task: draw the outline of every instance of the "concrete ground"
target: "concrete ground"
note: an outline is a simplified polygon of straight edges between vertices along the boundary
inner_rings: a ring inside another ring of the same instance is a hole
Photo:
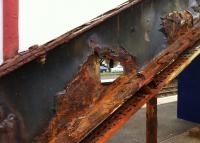
[[[184,132],[186,133],[183,133],[179,135],[177,135],[171,138],[161,142],[159,143],[200,143],[200,138],[198,137],[193,137],[188,134],[188,132]]]
[[[197,126],[197,124],[179,119],[178,120],[176,115],[177,113],[177,102],[172,100],[168,102],[170,103],[163,103],[160,105],[158,105],[158,141],[161,143],[200,143],[200,139],[196,138],[190,137],[186,131],[196,126]],[[145,108],[142,108],[139,112],[134,115],[119,131],[107,142],[110,143],[145,143],[146,141],[146,131],[145,133],[146,127],[146,117]]]

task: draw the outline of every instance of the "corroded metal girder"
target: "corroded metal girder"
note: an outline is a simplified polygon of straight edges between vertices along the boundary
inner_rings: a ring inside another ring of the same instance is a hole
[[[81,143],[94,143],[92,142],[99,143],[104,143],[127,122],[143,105],[153,98],[156,97],[161,89],[168,84],[186,68],[194,59],[200,55],[200,47],[198,43],[198,46],[194,46],[194,47],[189,49],[185,52],[172,64],[160,73],[155,76],[151,82],[143,87],[133,96],[128,100],[117,110],[111,115],[102,123],[92,131],[83,139]]]
[[[72,82],[66,88],[59,100],[58,109],[56,115],[50,123],[49,128],[45,132],[40,139],[40,141],[57,142],[65,142],[74,143],[78,142],[93,129],[107,118],[116,110],[121,106],[130,98],[141,88],[145,85],[149,83],[155,75],[155,74],[160,72],[175,61],[180,55],[183,52],[188,48],[192,46],[199,40],[200,36],[200,30],[198,26],[198,28],[194,28],[190,30],[178,39],[165,50],[162,54],[158,56],[148,64],[145,68],[138,72],[133,71],[125,74],[121,76],[115,81],[111,84],[107,86],[103,87],[102,86],[98,79],[98,64],[97,59],[95,55],[88,58],[86,62],[82,67],[80,71]],[[83,91],[88,95],[82,96],[84,95]],[[58,125],[63,124],[63,127]]]
[[[172,3],[172,0],[159,1],[161,0],[136,0],[129,3],[125,3],[114,10],[110,11],[86,24],[71,31],[43,45],[31,47],[29,51],[21,53],[12,59],[7,60],[0,68],[0,89],[1,93],[0,100],[0,105],[4,111],[2,112],[3,117],[0,117],[0,125],[6,121],[10,114],[12,115],[13,131],[12,135],[0,136],[0,141],[7,142],[9,137],[12,137],[12,141],[21,142],[62,143],[76,143],[81,141],[93,130],[102,123],[121,107],[147,85],[152,82],[153,78],[175,62],[180,56],[184,52],[200,40],[200,22],[193,23],[193,19],[191,13],[186,13],[185,17],[181,14],[182,19],[179,17],[176,21],[176,15],[172,17],[168,16],[163,22],[160,18],[171,12],[177,10],[185,10],[188,6],[188,1],[176,0]],[[110,85],[105,86],[100,83],[99,70],[99,58],[104,58],[109,60],[120,61],[126,72]],[[168,36],[170,26],[175,27],[172,34],[167,38],[159,29],[163,27]],[[179,20],[184,20],[184,25]],[[173,19],[171,23],[167,20]],[[177,16],[181,13],[176,12]]]

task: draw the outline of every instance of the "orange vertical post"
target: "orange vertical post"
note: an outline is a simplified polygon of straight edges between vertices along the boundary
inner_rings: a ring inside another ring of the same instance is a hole
[[[11,58],[17,54],[19,45],[18,28],[18,12],[19,8],[18,4],[18,0],[3,0],[3,56],[4,60]]]

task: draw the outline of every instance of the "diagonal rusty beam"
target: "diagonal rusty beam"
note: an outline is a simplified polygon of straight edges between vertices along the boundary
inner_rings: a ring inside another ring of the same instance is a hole
[[[171,81],[189,65],[196,57],[200,55],[200,47],[198,46],[199,47],[194,47],[189,49],[183,54],[171,65],[159,74],[155,76],[155,78],[147,85],[142,88],[132,97],[126,102],[108,118],[97,127],[88,135],[82,140],[82,143],[104,143],[128,121],[142,106],[156,96],[162,88],[168,84]]]
[[[90,56],[86,62],[81,68],[74,80],[70,82],[63,94],[59,96],[58,101],[58,106],[56,114],[54,118],[53,118],[45,132],[39,139],[40,142],[47,142],[52,143],[56,142],[75,143],[79,142],[82,139],[93,129],[107,118],[115,111],[120,107],[129,99],[140,89],[144,86],[148,84],[156,74],[161,72],[170,65],[187,49],[195,44],[200,38],[200,30],[199,24],[186,32],[181,36],[165,50],[153,60],[149,64],[143,68],[137,71],[133,70],[129,73],[127,73],[118,78],[115,82],[110,85],[105,87],[101,87],[97,73],[99,64],[98,63],[98,55],[101,55],[95,49],[97,44],[91,44],[96,46],[90,47],[94,50],[94,54]],[[161,90],[156,90],[158,93]]]
[[[61,143],[72,142],[78,142],[91,132],[92,130],[104,121],[114,112],[120,108],[129,99],[134,96],[136,92],[152,81],[155,75],[161,72],[176,60],[182,52],[193,46],[195,42],[199,40],[200,34],[199,27],[194,14],[188,11],[188,2],[180,0],[167,0],[163,1],[157,0],[134,0],[130,3],[127,2],[116,8],[77,28],[64,34],[57,38],[41,46],[36,45],[32,47],[26,52],[20,53],[13,58],[5,61],[0,67],[0,87],[1,91],[0,102],[4,111],[1,111],[6,114],[1,120],[0,124],[4,124],[4,129],[10,129],[5,122],[12,123],[13,125],[12,135],[17,135],[16,142],[32,142],[35,137],[39,136],[38,142],[56,142]],[[122,63],[126,72],[112,84],[105,86],[101,85],[99,77],[99,65],[98,58],[104,58],[111,61],[115,60]],[[163,27],[169,41],[172,45],[168,45],[165,35],[158,30]],[[162,17],[168,13],[170,14],[161,21],[160,17]],[[8,137],[11,132],[6,132]],[[64,89],[64,92],[58,92]],[[183,31],[179,32],[180,28]]]

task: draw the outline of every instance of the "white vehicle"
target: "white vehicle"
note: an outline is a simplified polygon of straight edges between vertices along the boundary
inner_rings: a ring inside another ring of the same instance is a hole
[[[123,72],[123,67],[120,65],[115,66],[117,67],[111,68],[111,72]]]

